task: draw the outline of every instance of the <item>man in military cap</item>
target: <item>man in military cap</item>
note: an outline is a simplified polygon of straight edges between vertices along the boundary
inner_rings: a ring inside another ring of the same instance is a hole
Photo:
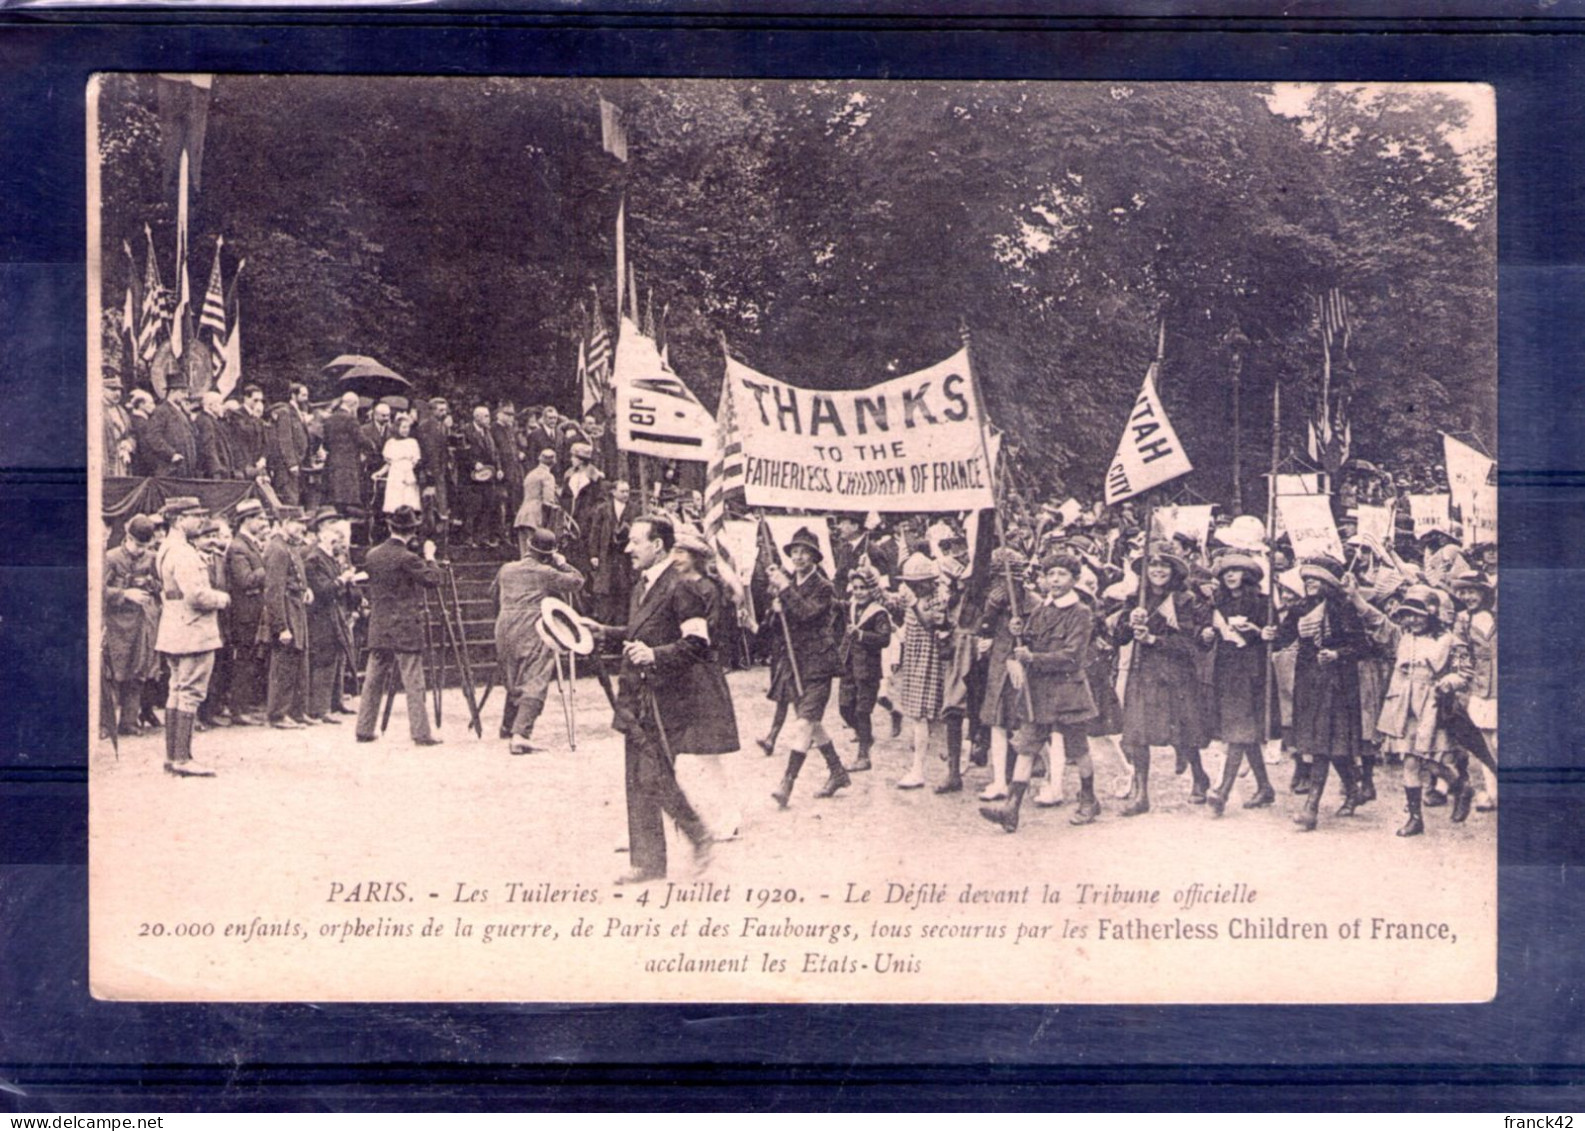
[[[214,771],[192,759],[192,738],[197,711],[206,697],[213,668],[215,650],[222,644],[217,613],[229,604],[229,595],[212,587],[208,565],[194,541],[205,533],[205,516],[198,498],[186,497],[167,502],[165,513],[172,516],[171,529],[160,551],[159,568],[163,606],[155,648],[165,657],[170,671],[166,726],[166,771],[179,776],[214,776]]]
[[[132,420],[129,411],[121,405],[124,384],[118,375],[106,374],[102,381],[102,443],[103,475],[120,477],[129,475],[135,444],[132,434]]]

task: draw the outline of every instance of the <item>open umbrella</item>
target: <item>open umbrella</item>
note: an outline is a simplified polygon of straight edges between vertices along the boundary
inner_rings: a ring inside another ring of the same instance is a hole
[[[409,392],[412,386],[410,381],[372,358],[354,355],[342,355],[325,367],[327,372],[337,371],[336,384],[340,391],[353,391],[362,396],[377,398],[387,395]]]

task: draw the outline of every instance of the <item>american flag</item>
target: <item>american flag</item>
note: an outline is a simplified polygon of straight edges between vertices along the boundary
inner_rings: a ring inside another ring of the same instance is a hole
[[[226,332],[226,307],[221,264],[221,250],[223,246],[223,238],[217,237],[215,254],[199,321],[199,329],[209,328],[217,340],[223,338]]]
[[[1318,299],[1319,319],[1324,348],[1330,353],[1339,340],[1344,351],[1349,346],[1350,322],[1348,301],[1339,288],[1332,288],[1326,295]]]
[[[741,622],[753,632],[757,632],[753,607],[744,576],[744,564],[752,568],[752,563],[739,563],[725,534],[728,515],[728,500],[735,494],[741,500],[745,484],[745,466],[740,435],[737,430],[731,389],[732,381],[729,373],[724,379],[716,419],[715,449],[707,467],[707,481],[703,499],[703,528],[706,539],[715,550],[719,574],[739,608]]]
[[[164,290],[159,273],[158,261],[150,228],[146,223],[145,230],[147,245],[145,270],[140,319],[137,334],[138,357],[146,364],[152,361],[158,351],[160,335],[167,312],[162,308],[162,294]]]
[[[601,316],[598,291],[598,287],[590,286],[594,293],[594,301],[591,332],[589,337],[583,386],[585,403],[603,404],[609,392],[613,357],[611,341]]]

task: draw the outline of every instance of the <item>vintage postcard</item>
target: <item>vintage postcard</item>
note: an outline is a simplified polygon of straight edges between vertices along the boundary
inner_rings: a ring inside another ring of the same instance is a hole
[[[88,85],[92,991],[112,1000],[991,1003],[1353,1003],[1486,1001],[1497,992],[1496,113],[1491,87],[1429,84],[608,80],[115,73]]]

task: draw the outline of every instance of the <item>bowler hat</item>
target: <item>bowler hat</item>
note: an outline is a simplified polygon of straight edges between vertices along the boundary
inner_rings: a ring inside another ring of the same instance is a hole
[[[800,527],[793,535],[790,540],[783,548],[783,553],[789,555],[795,547],[802,546],[809,550],[814,556],[817,561],[823,560],[823,553],[819,543],[812,531],[807,527]]]
[[[398,507],[387,515],[386,520],[389,527],[393,532],[404,533],[410,533],[415,531],[422,525],[422,515],[414,508],[407,505]]]
[[[540,527],[535,527],[530,531],[527,549],[530,554],[542,559],[548,558],[556,552],[557,546],[556,536],[550,530]]]

